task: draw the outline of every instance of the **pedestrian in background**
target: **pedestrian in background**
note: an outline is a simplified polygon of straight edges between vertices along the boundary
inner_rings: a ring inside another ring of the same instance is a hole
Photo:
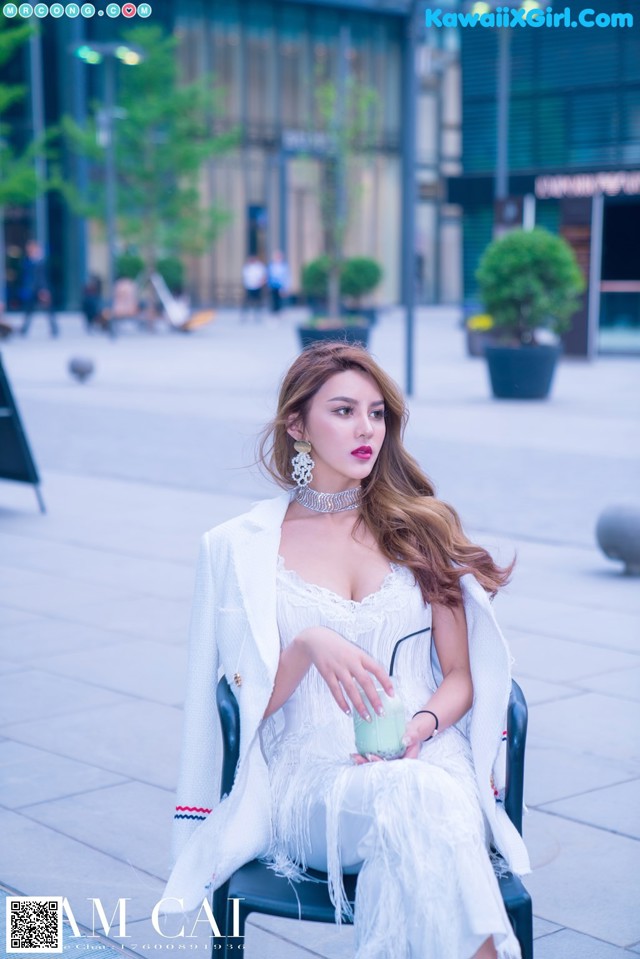
[[[102,279],[96,274],[91,274],[88,279],[83,289],[82,308],[85,320],[85,326],[88,333],[90,333],[97,328],[105,328],[107,323],[104,313],[104,302],[103,298]]]
[[[283,303],[283,296],[287,293],[290,288],[290,272],[288,264],[282,251],[276,250],[273,254],[268,267],[268,286],[270,291],[272,312],[276,314],[281,311]]]
[[[262,292],[267,280],[267,269],[263,261],[253,253],[247,259],[242,270],[242,280],[245,293],[244,306],[242,319],[249,319],[251,314],[257,322],[260,318],[260,312],[262,305]]]
[[[27,242],[25,255],[21,268],[20,295],[24,311],[24,319],[20,332],[24,337],[28,332],[34,312],[41,311],[47,313],[51,336],[56,338],[59,333],[58,325],[54,311],[52,297],[48,279],[46,262],[42,248],[38,241],[32,239]]]

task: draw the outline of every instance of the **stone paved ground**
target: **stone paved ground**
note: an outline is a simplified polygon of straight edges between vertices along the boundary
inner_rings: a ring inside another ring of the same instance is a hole
[[[276,324],[241,325],[231,312],[191,337],[124,329],[117,341],[84,335],[78,317],[64,316],[62,338],[50,342],[42,320],[28,338],[4,342],[2,352],[42,476],[48,513],[41,517],[29,487],[0,482],[0,882],[13,892],[67,896],[80,925],[91,926],[89,897],[128,898],[129,940],[113,939],[139,954],[170,951],[152,930],[149,917],[167,876],[169,827],[178,759],[186,634],[198,537],[204,529],[240,511],[271,489],[250,464],[256,432],[274,407],[274,384],[296,352],[292,314]],[[454,503],[472,534],[504,559],[518,551],[517,574],[495,606],[515,655],[515,672],[530,703],[525,829],[536,871],[527,879],[536,917],[536,959],[620,959],[640,954],[640,580],[627,578],[594,547],[594,526],[600,510],[614,502],[640,503],[640,361],[604,357],[592,365],[567,361],[560,367],[552,400],[544,404],[491,401],[483,361],[466,359],[452,310],[425,310],[419,318],[409,446],[436,481],[440,495]],[[352,930],[258,918],[251,922],[245,954],[251,959],[339,958],[352,956]],[[403,379],[403,335],[399,315],[390,312],[374,330],[371,348],[395,378]],[[84,387],[70,380],[65,365],[74,354],[93,357],[97,373]],[[207,956],[202,932],[190,951]]]

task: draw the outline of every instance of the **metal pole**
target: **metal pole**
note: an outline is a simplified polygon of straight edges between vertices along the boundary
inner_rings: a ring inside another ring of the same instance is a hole
[[[414,389],[414,353],[415,253],[416,157],[416,111],[417,83],[415,59],[416,55],[416,13],[418,4],[414,2],[406,19],[402,67],[403,71],[402,96],[402,183],[401,287],[402,299],[405,306],[406,342],[405,390],[408,396],[412,396]]]
[[[287,182],[287,159],[284,150],[280,147],[277,157],[278,191],[279,223],[279,233],[278,238],[279,244],[279,248],[283,253],[286,259],[288,259],[288,205]]]
[[[32,127],[34,140],[38,141],[44,135],[44,114],[42,88],[42,63],[41,40],[40,31],[31,34],[29,38],[29,57]],[[39,150],[34,157],[34,163],[36,182],[38,190],[34,203],[35,211],[35,237],[43,250],[47,250],[47,212],[45,196],[41,189],[44,184],[46,176],[46,165],[44,156]]]
[[[435,133],[437,148],[437,180],[442,184],[442,173],[444,165],[443,132],[444,115],[443,100],[443,91],[448,61],[443,57],[440,67],[435,73],[436,93],[435,97],[436,119],[436,129]],[[433,294],[430,300],[438,305],[441,301],[441,249],[443,240],[442,191],[440,190],[435,205],[436,226],[435,233],[433,275]]]
[[[603,193],[595,193],[592,200],[590,258],[588,284],[588,325],[587,358],[593,361],[598,351],[601,289],[604,199]]]
[[[114,116],[115,94],[115,57],[108,54],[105,58],[105,106],[106,154],[105,158],[106,196],[107,265],[107,296],[112,297],[115,277],[116,239],[116,188],[115,165],[115,129]]]
[[[509,28],[498,29],[498,42],[497,101],[497,131],[496,154],[495,197],[499,201],[507,198],[509,194],[509,159],[508,155],[509,137],[509,122],[511,39],[511,32]]]

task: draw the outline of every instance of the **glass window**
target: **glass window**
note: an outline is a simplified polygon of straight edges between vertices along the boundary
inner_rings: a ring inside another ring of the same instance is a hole
[[[485,249],[492,239],[493,221],[493,209],[489,206],[478,207],[474,206],[467,206],[464,211],[463,222],[464,239],[463,258],[463,271],[465,296],[468,298],[477,297],[477,283],[475,275],[480,259]]]
[[[370,35],[368,18],[362,15],[351,16],[349,25],[350,35],[349,48],[347,52],[350,74],[360,83],[369,84],[371,79],[370,62],[370,48],[369,41]]]
[[[262,136],[273,136],[276,117],[275,72],[275,42],[272,6],[250,0],[243,6],[244,32],[244,49],[247,107],[247,122]]]
[[[224,4],[213,6],[212,13],[213,22],[212,37],[212,68],[216,85],[222,88],[221,104],[225,117],[238,124],[242,118],[241,104],[242,100],[243,73],[241,65],[239,5],[237,0],[225,0]]]
[[[538,58],[537,85],[539,89],[555,92],[576,82],[580,74],[581,65],[576,54],[576,47],[580,40],[575,37],[578,31],[572,31],[570,40],[571,48],[570,54],[567,48],[568,42],[564,29],[549,29],[543,28],[537,30],[533,41],[538,41],[536,53]],[[592,51],[587,57],[593,57]]]
[[[622,98],[623,111],[622,116],[622,163],[640,164],[640,94],[636,91],[625,91]]]
[[[307,11],[298,6],[282,6],[277,38],[277,64],[279,72],[279,82],[278,93],[280,122],[284,128],[302,129],[308,126],[311,113],[310,98],[312,80],[309,62],[307,36]]]
[[[513,93],[531,93],[532,87],[536,87],[536,70],[535,63],[540,31],[530,30],[511,30],[511,58],[510,73],[511,89]]]
[[[569,147],[569,160],[578,163],[616,163],[618,158],[619,120],[618,97],[615,91],[599,93],[579,94],[572,98],[570,114],[570,126],[568,139]]]
[[[532,104],[530,98],[516,100],[512,100],[510,106],[509,137],[509,165],[515,168],[530,167],[534,161],[533,152]]]
[[[581,86],[608,85],[619,83],[620,67],[620,30],[612,28],[608,29],[595,29],[585,30],[583,41],[589,42],[589,47],[582,50],[576,50],[577,56],[570,58],[581,65],[570,83]]]
[[[536,165],[543,167],[556,167],[566,162],[566,131],[567,127],[565,99],[561,97],[544,97],[536,101],[535,108],[537,115],[537,124],[535,140]]]
[[[419,163],[432,164],[437,163],[437,151],[440,132],[438,128],[438,114],[436,98],[431,92],[422,91],[418,97],[416,113],[416,137],[417,159]]]
[[[620,36],[621,54],[621,74],[623,81],[640,81],[640,57],[638,53],[637,26],[634,30],[623,30],[624,36]],[[637,11],[635,13],[637,19]]]
[[[312,65],[314,83],[321,83],[328,80],[337,81],[337,57],[338,53],[341,19],[335,10],[316,9],[313,13],[311,20],[311,31]]]
[[[495,105],[490,102],[477,102],[472,104],[466,104],[463,122],[463,167],[465,172],[476,172],[494,169],[496,157],[496,118]]]
[[[560,233],[561,217],[560,202],[556,200],[538,200],[536,203],[536,225],[544,228],[553,233]]]
[[[376,120],[382,144],[397,148],[400,133],[401,98],[400,91],[401,74],[400,53],[400,31],[393,19],[389,17],[388,21],[379,22],[375,27],[371,40],[371,57],[373,68],[373,84],[378,96],[378,105]]]
[[[480,33],[474,31],[472,36],[468,30],[462,29],[461,50],[464,67],[463,72],[463,94],[465,98],[495,97],[497,78],[497,40],[492,30],[484,30]]]

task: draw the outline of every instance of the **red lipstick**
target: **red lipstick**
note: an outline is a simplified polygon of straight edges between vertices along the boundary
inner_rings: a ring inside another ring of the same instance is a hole
[[[351,455],[355,456],[361,459],[369,459],[372,455],[373,452],[371,446],[362,446],[351,451]]]

